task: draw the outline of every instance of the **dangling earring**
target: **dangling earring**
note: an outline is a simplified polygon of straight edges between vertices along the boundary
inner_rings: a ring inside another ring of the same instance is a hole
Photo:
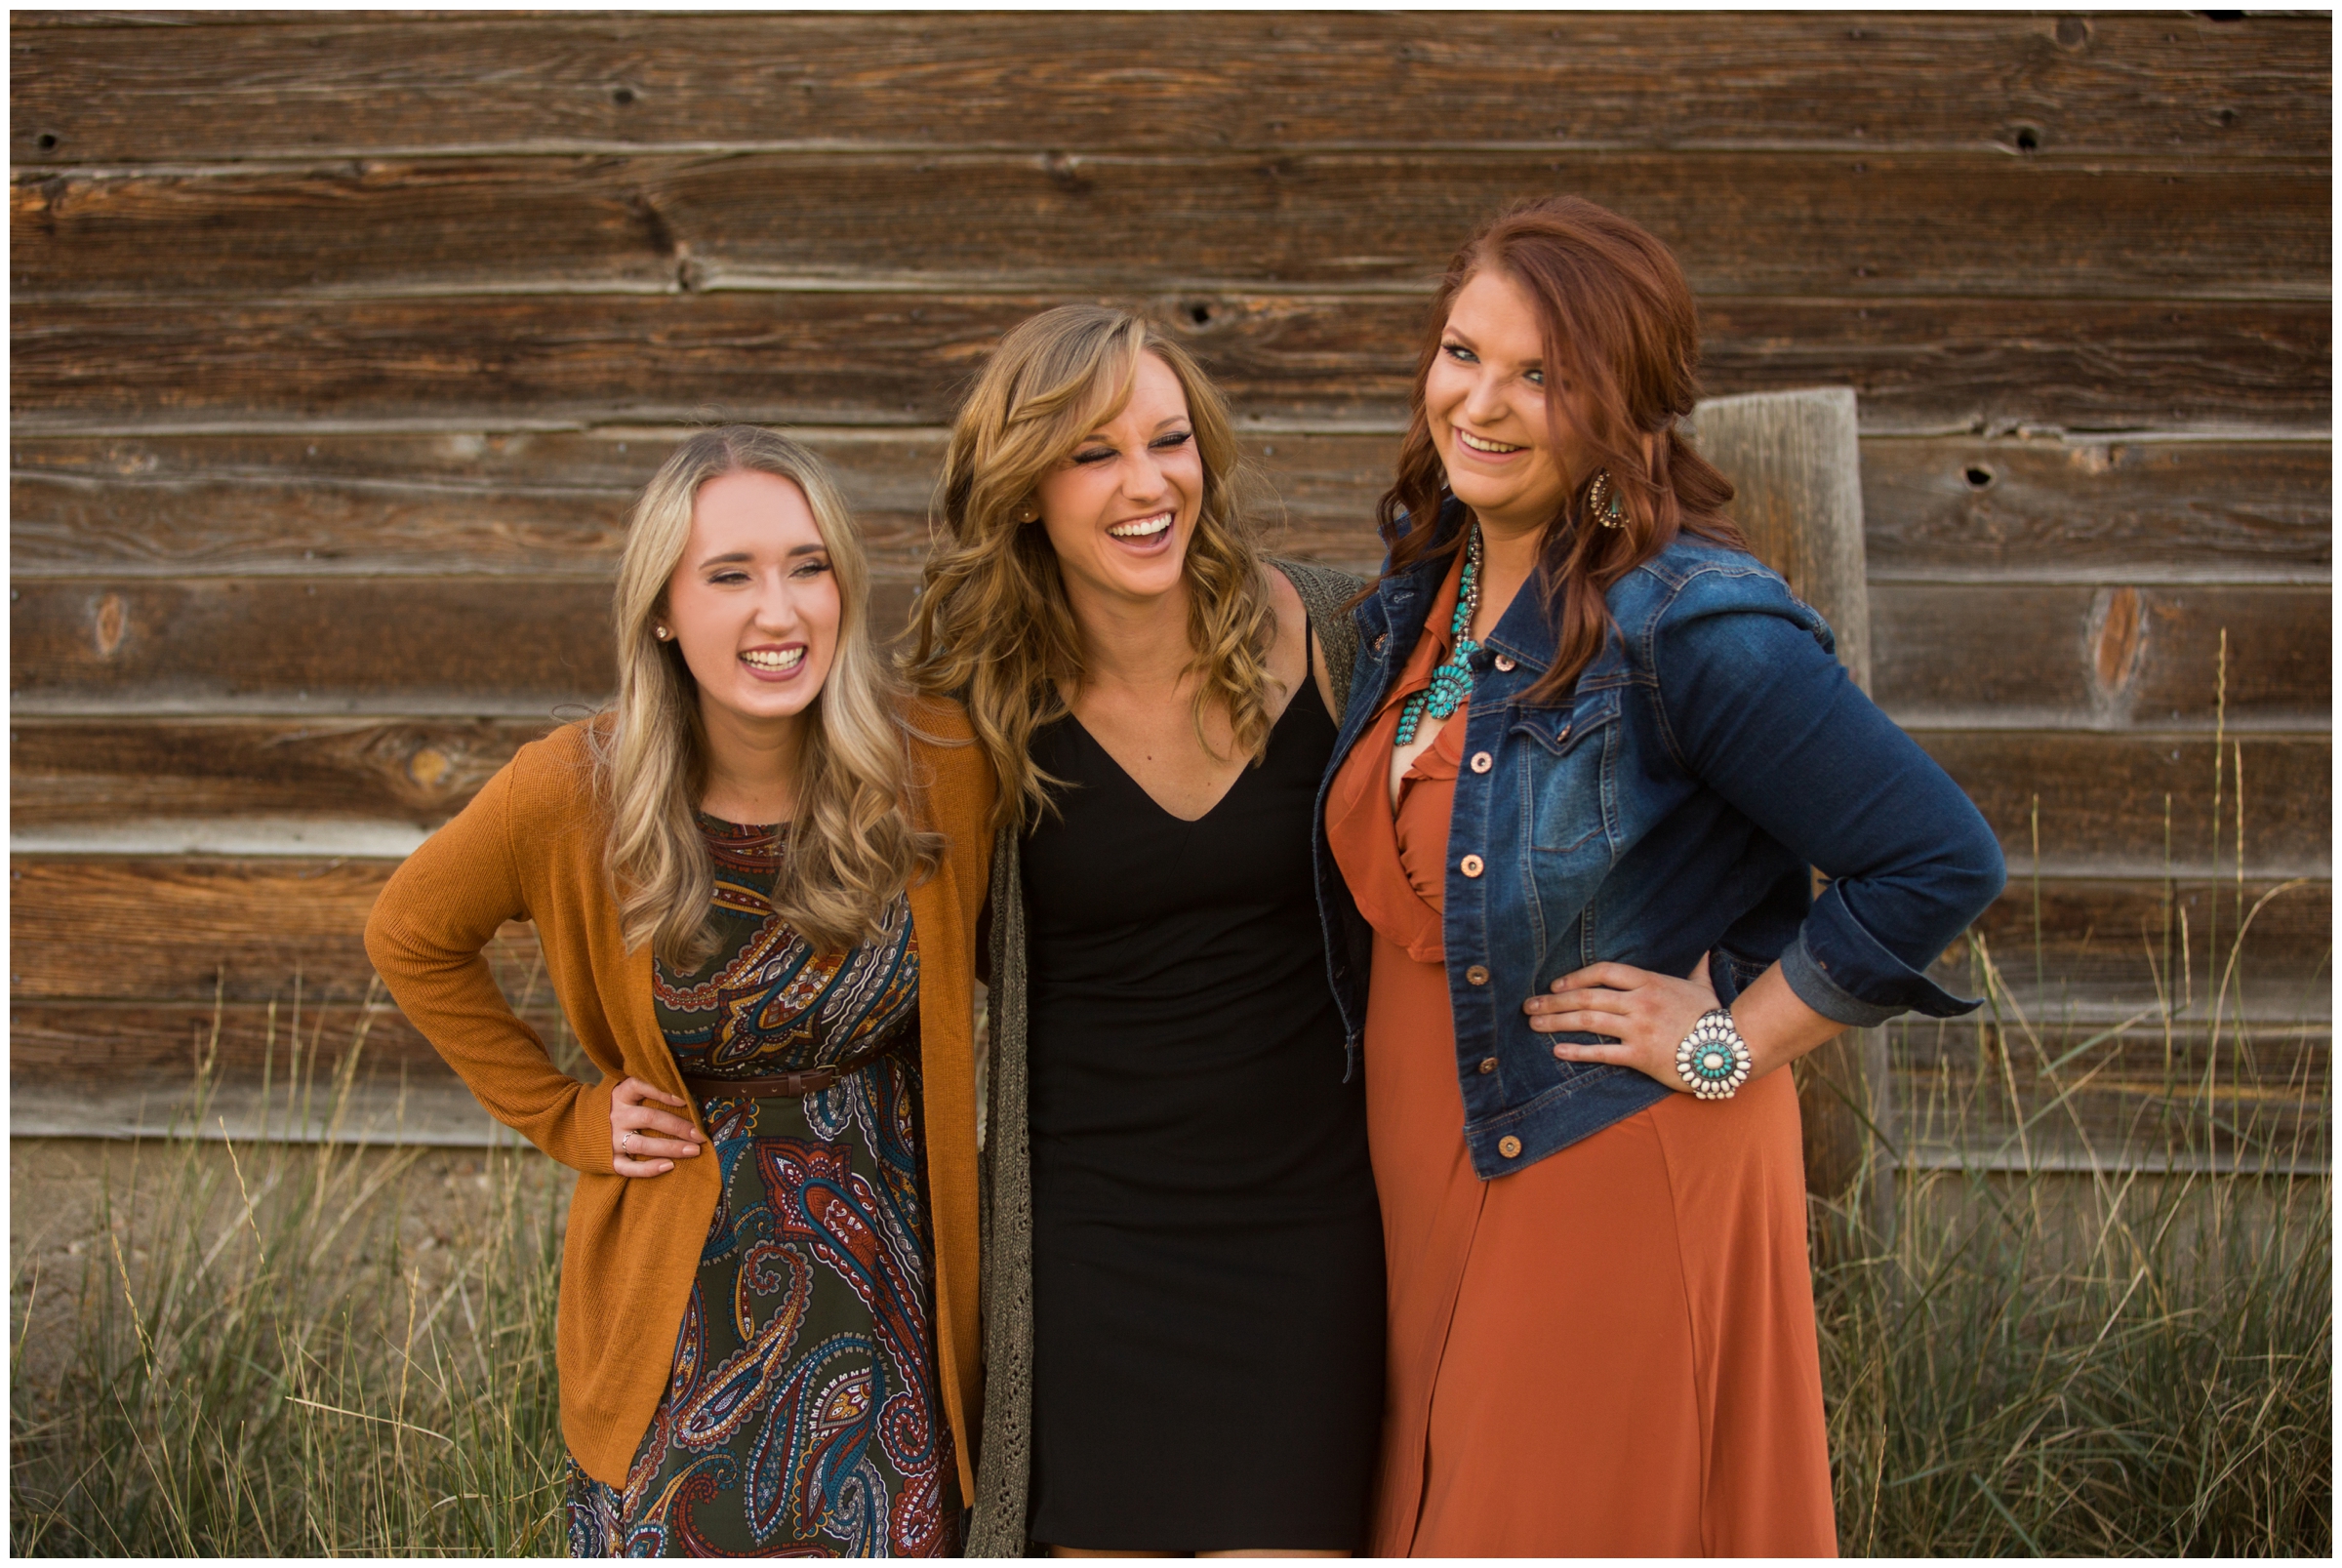
[[[1607,470],[1598,470],[1590,485],[1587,496],[1587,509],[1596,516],[1601,527],[1614,530],[1622,526],[1624,515],[1613,484]]]

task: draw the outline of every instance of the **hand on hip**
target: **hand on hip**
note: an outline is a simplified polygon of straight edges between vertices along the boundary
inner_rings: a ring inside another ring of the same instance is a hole
[[[1541,1033],[1581,1032],[1608,1036],[1617,1043],[1555,1042],[1552,1053],[1560,1060],[1628,1065],[1678,1091],[1684,1087],[1676,1065],[1676,1050],[1702,1015],[1720,1006],[1708,975],[1708,955],[1703,954],[1687,979],[1678,979],[1620,963],[1597,963],[1555,980],[1549,994],[1531,996],[1522,1004],[1531,1029]]]
[[[610,1114],[613,1146],[613,1172],[621,1177],[652,1178],[671,1169],[673,1159],[695,1157],[700,1151],[699,1132],[687,1116],[659,1106],[686,1107],[686,1102],[629,1075],[612,1090]]]

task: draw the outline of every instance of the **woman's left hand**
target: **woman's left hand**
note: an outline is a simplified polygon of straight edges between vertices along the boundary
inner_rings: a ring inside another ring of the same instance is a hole
[[[1677,979],[1615,962],[1597,963],[1555,980],[1549,995],[1533,995],[1522,1004],[1532,1029],[1539,1032],[1585,1032],[1612,1036],[1618,1044],[1556,1042],[1552,1053],[1561,1060],[1610,1064],[1632,1067],[1672,1088],[1687,1091],[1676,1068],[1676,1050],[1702,1015],[1720,1006],[1708,975],[1708,955],[1703,954],[1687,979]]]

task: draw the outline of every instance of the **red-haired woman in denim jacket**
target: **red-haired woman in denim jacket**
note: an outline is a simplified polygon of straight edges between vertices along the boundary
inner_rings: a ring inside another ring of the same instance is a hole
[[[1846,1026],[1969,1010],[1922,973],[2004,881],[1997,840],[1959,789],[1855,687],[1833,658],[1828,626],[1745,550],[1725,512],[1732,489],[1677,432],[1696,397],[1696,314],[1680,269],[1663,245],[1631,221],[1577,198],[1551,198],[1504,214],[1462,248],[1435,303],[1396,481],[1383,507],[1388,566],[1357,611],[1363,645],[1319,811],[1319,878],[1336,987],[1365,1061],[1370,1137],[1389,1262],[1389,1396],[1373,1552],[1392,1555],[1833,1554],[1836,1543],[1806,1241],[1798,1114],[1788,1064]]]

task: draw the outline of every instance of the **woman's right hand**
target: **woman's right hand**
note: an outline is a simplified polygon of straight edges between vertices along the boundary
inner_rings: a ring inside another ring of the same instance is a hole
[[[630,1178],[656,1177],[671,1169],[673,1159],[694,1157],[700,1152],[699,1131],[687,1117],[658,1107],[653,1101],[680,1108],[687,1103],[629,1075],[611,1091],[611,1117],[614,1174]]]

